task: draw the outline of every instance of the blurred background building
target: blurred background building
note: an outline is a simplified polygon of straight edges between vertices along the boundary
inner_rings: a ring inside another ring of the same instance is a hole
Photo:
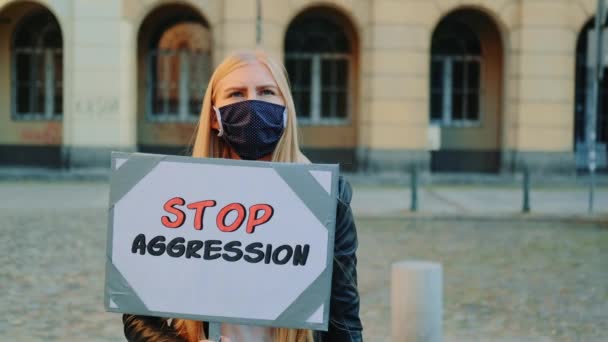
[[[597,0],[259,0],[50,0],[42,1],[0,0],[0,165],[71,167],[108,166],[110,150],[184,154],[191,139],[207,82],[214,67],[231,51],[259,45],[285,62],[297,108],[305,151],[316,162],[341,162],[344,169],[363,171],[405,170],[413,165],[431,172],[511,173],[526,165],[539,172],[574,173],[576,144],[585,141],[585,113],[589,110],[588,41]],[[604,147],[608,139],[608,104],[604,105],[597,120],[597,141]],[[600,98],[608,102],[608,83],[604,78]]]

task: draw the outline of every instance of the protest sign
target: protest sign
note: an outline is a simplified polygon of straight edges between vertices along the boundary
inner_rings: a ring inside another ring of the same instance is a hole
[[[107,311],[218,322],[326,330],[328,324],[338,179],[338,165],[279,163],[113,152],[112,157],[106,267],[105,307]]]

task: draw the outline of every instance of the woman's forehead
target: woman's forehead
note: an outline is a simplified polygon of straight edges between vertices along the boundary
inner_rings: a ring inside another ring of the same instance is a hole
[[[218,82],[218,88],[235,87],[246,87],[260,85],[266,85],[271,84],[276,86],[276,82],[267,67],[261,63],[257,62],[251,62],[253,63],[248,63],[230,72]]]

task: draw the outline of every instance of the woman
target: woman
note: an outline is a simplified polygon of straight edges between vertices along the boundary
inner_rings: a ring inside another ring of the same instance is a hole
[[[205,95],[192,153],[192,157],[244,159],[283,162],[309,163],[308,159],[301,153],[298,142],[295,108],[284,67],[261,51],[246,51],[230,55],[217,67],[210,80]],[[359,299],[356,276],[356,259],[357,239],[355,226],[350,208],[351,188],[344,179],[340,176],[338,206],[337,210],[329,330],[325,332],[314,332],[302,329],[272,328],[222,324],[222,334],[233,342],[248,341],[296,342],[345,341],[361,341],[361,323],[359,317]],[[196,342],[208,336],[208,323],[181,319],[168,319],[133,315],[123,315],[125,337],[130,341],[179,341]]]

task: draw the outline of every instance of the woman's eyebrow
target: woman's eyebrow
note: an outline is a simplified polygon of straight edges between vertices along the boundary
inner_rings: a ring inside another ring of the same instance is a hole
[[[277,89],[279,88],[275,85],[273,84],[264,84],[266,85],[262,85],[256,86],[257,89],[266,88],[273,88]]]
[[[223,92],[224,93],[230,92],[236,90],[242,90],[248,88],[244,86],[231,86],[224,89]]]

